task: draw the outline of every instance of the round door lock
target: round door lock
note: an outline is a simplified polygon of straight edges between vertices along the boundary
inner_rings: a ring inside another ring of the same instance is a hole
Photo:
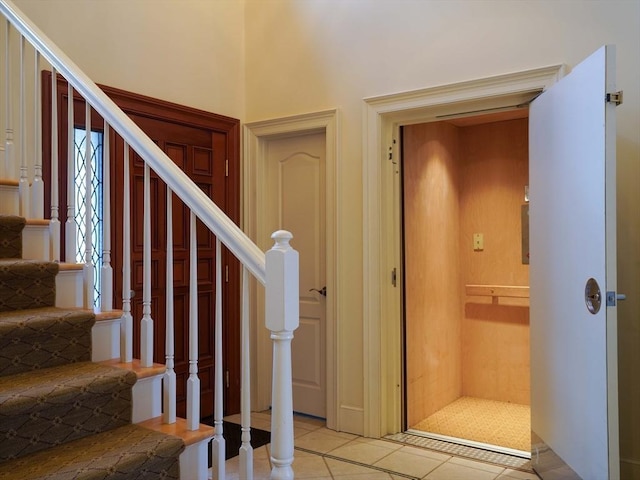
[[[597,282],[594,278],[590,278],[586,283],[585,292],[585,303],[589,312],[593,314],[597,314],[600,309],[602,298],[601,291],[599,286]]]

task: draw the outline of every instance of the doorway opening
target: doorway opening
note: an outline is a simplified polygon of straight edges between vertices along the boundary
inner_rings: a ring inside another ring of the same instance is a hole
[[[404,374],[403,429],[412,433],[524,457],[530,456],[529,280],[527,184],[528,180],[528,108],[519,108],[489,114],[457,117],[424,123],[400,126],[401,161],[400,166],[402,228],[403,358]]]
[[[244,126],[244,156],[246,160],[244,176],[244,229],[264,251],[273,245],[269,237],[278,223],[273,223],[274,214],[282,219],[287,216],[297,222],[311,220],[299,217],[307,213],[279,209],[273,200],[279,196],[270,195],[267,179],[273,173],[277,178],[271,178],[271,189],[282,181],[295,184],[295,175],[316,172],[311,175],[323,179],[314,188],[318,191],[298,192],[298,202],[310,202],[302,197],[318,198],[314,218],[322,218],[323,229],[317,221],[312,231],[304,232],[296,225],[292,245],[297,248],[297,236],[311,246],[315,243],[323,250],[324,260],[316,259],[313,249],[307,249],[307,261],[323,263],[311,269],[305,269],[301,251],[301,282],[309,286],[301,287],[301,325],[294,335],[303,350],[307,340],[311,346],[306,352],[316,357],[313,367],[306,360],[294,374],[298,379],[298,385],[312,392],[317,385],[316,379],[324,378],[325,392],[319,392],[325,411],[317,416],[326,417],[326,427],[333,429],[350,429],[354,422],[339,404],[337,397],[340,355],[337,349],[336,328],[338,297],[336,277],[338,252],[336,239],[337,209],[336,173],[338,161],[338,113],[336,109],[250,123]],[[255,375],[252,375],[252,405],[257,411],[269,408],[271,400],[271,364],[272,346],[269,334],[261,322],[264,317],[264,291],[254,283],[252,287],[252,329],[255,346]],[[324,159],[321,163],[314,159],[318,154],[306,155],[296,148],[282,156],[275,169],[269,169],[269,157],[280,142],[287,146],[295,140],[309,139],[320,135]],[[315,321],[318,306],[322,310],[323,322]],[[295,205],[296,199],[289,197],[283,204]],[[281,191],[284,196],[292,194]]]
[[[364,402],[363,417],[364,435],[376,438],[401,432],[404,428],[404,418],[402,298],[398,272],[402,265],[399,171],[398,167],[400,126],[450,119],[456,116],[511,110],[516,106],[524,104],[564,76],[565,69],[558,65],[434,87],[365,99],[365,121],[363,207],[363,249],[365,268],[363,280]]]

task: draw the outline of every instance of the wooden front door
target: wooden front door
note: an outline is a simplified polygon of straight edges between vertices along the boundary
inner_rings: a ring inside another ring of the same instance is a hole
[[[239,121],[233,119],[106,87],[101,87],[234,222],[239,220]],[[214,331],[215,285],[214,281],[215,255],[215,238],[202,223],[198,221],[198,301],[199,349],[198,374],[201,381],[201,417],[213,414]],[[173,205],[175,358],[178,392],[178,416],[185,416],[185,388],[188,371],[189,210],[174,195]],[[166,247],[167,230],[166,217],[166,186],[153,172],[151,178],[152,318],[154,322],[154,362],[165,363]],[[236,259],[223,248],[223,367],[227,380],[224,394],[226,414],[238,413],[239,409],[240,372],[239,363],[239,269]],[[143,188],[144,162],[131,151],[130,155],[132,278],[132,313],[134,321],[134,357],[139,353],[139,327],[142,316],[143,262]],[[122,215],[124,142],[111,130],[111,161],[112,263],[114,275],[114,308],[121,308],[122,288]],[[63,80],[58,79],[58,124],[66,126],[67,86]],[[83,100],[76,97],[76,124],[79,128],[84,128]],[[59,158],[67,158],[66,133],[60,131]],[[43,98],[45,131],[51,133],[46,124],[50,117],[50,102]],[[66,163],[61,161],[60,189],[66,188]],[[51,92],[50,73],[43,83],[43,92]],[[103,130],[102,120],[92,122],[92,130]],[[43,140],[45,155],[50,141],[45,133]],[[66,206],[60,204],[61,223]]]

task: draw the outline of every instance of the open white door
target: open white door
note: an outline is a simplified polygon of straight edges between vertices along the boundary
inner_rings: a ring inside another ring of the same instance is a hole
[[[530,243],[532,464],[543,479],[619,479],[616,307],[615,104],[606,100],[606,94],[615,92],[615,47],[603,47],[580,64],[568,75],[535,100],[530,108]]]

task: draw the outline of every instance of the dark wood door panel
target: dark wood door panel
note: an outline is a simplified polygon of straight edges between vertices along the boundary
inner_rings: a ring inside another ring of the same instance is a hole
[[[207,195],[234,221],[239,221],[239,120],[107,87],[101,87]],[[198,282],[199,375],[202,394],[202,416],[211,415],[213,401],[215,282],[215,239],[201,222],[197,220]],[[189,233],[190,212],[181,201],[173,196],[173,221],[175,358],[178,386],[179,415],[185,413],[184,382],[188,377]],[[166,275],[166,185],[151,171],[151,259],[152,292],[151,315],[154,322],[154,361],[165,363]],[[223,286],[223,370],[228,371],[229,388],[225,388],[225,414],[237,413],[239,409],[240,372],[239,361],[239,267],[233,257],[223,248]],[[139,351],[139,327],[142,316],[143,286],[143,189],[144,163],[131,151],[130,166],[131,205],[132,289],[136,292],[131,304],[134,321],[134,348]],[[112,263],[114,271],[114,308],[121,308],[122,288],[122,230],[124,141],[111,130],[111,173],[116,192],[112,197]],[[45,178],[50,178],[51,92],[51,74],[43,71],[43,167]],[[58,76],[59,159],[67,158],[67,88],[65,80]],[[84,129],[84,101],[77,94],[74,98],[75,125]],[[103,120],[92,110],[92,130],[103,131]],[[62,196],[66,197],[66,177],[61,168],[59,186]],[[50,182],[45,182],[46,212],[50,211]],[[60,204],[60,220],[64,223],[66,204]]]

